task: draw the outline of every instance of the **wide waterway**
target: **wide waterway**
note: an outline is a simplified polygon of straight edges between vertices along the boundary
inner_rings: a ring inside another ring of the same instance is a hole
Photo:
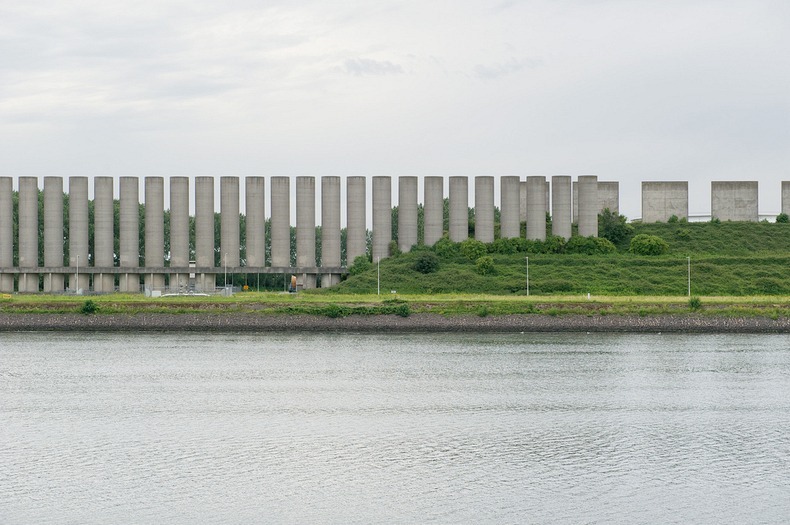
[[[72,333],[0,333],[0,523],[424,523],[547,523],[785,523],[790,515],[790,335],[583,334],[372,334],[319,335]]]

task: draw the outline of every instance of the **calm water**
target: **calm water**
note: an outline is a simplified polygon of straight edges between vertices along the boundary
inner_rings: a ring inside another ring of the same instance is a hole
[[[593,335],[575,334],[453,335],[177,335],[0,333],[0,523],[290,523],[453,522],[786,523],[790,516],[790,337],[742,335]]]

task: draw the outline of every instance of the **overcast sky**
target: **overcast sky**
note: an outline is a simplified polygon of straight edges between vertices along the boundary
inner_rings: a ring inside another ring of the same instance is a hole
[[[0,175],[139,175],[317,175],[594,175],[621,183],[621,212],[632,218],[641,216],[641,180],[690,180],[690,213],[709,213],[711,180],[759,180],[761,213],[778,213],[780,180],[790,180],[790,3],[786,0],[611,0],[229,1],[0,0]]]

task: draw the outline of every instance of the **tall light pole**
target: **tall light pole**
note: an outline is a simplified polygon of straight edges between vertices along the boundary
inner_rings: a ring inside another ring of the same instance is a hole
[[[687,266],[688,286],[688,296],[691,297],[691,281],[690,260],[690,256],[687,256],[687,262],[688,266]]]
[[[530,295],[529,280],[529,257],[526,257],[526,295],[528,296]]]
[[[75,290],[75,294],[79,295],[79,267],[80,257],[78,254],[76,257],[76,279]]]
[[[380,295],[380,257],[377,257],[377,295]]]
[[[227,288],[227,253],[225,253],[224,256],[224,286],[226,290]]]

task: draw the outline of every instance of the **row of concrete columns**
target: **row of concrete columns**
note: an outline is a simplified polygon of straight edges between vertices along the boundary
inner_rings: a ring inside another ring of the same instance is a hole
[[[113,177],[94,177],[94,252],[89,260],[88,177],[69,177],[69,267],[76,270],[68,279],[71,289],[88,288],[88,269],[94,276],[95,291],[113,291],[114,274],[100,271],[114,266]],[[142,273],[143,285],[155,290],[165,287],[164,218],[164,178],[144,177],[145,226],[144,235],[146,273]],[[119,181],[120,208],[119,247],[120,268],[139,268],[139,178],[122,176]],[[200,268],[214,267],[215,253],[214,224],[214,177],[196,177],[194,182],[195,224],[195,267]],[[316,265],[315,212],[316,178],[296,176],[296,266],[306,268]],[[233,268],[240,266],[239,177],[220,177],[220,265]],[[189,210],[190,178],[173,176],[170,180],[170,267],[186,269],[189,265]],[[270,178],[271,233],[271,266],[290,268],[290,177]],[[38,179],[22,176],[19,180],[19,268],[38,268]],[[63,178],[44,177],[44,267],[63,267]],[[245,177],[247,267],[265,266],[265,181],[263,177]],[[326,267],[340,267],[341,178],[321,177],[322,265]],[[388,257],[392,238],[392,177],[372,177],[372,259]],[[347,262],[366,253],[366,177],[348,177],[346,181]],[[398,177],[398,248],[405,252],[418,242],[418,177]],[[444,177],[424,177],[424,243],[433,244],[443,236]],[[468,177],[449,177],[449,239],[458,242],[467,239],[469,228]],[[494,241],[494,176],[475,177],[475,237],[482,242]],[[520,236],[520,177],[500,177],[501,238]],[[527,238],[545,240],[547,207],[545,197],[546,177],[527,177]],[[11,268],[13,263],[12,178],[0,176],[0,268]],[[568,239],[571,234],[571,176],[552,177],[552,233]],[[597,177],[579,177],[579,232],[584,235],[597,235]],[[120,273],[119,288],[126,293],[140,291],[141,273]],[[20,272],[19,291],[38,291],[39,274]],[[44,278],[45,291],[64,290],[65,274],[49,273]],[[13,290],[13,275],[0,274],[0,287],[4,292]],[[171,274],[170,286],[185,287],[189,274]],[[197,289],[208,289],[212,274],[197,275]],[[325,286],[339,282],[339,274],[326,275]],[[315,274],[305,276],[304,287],[315,286]]]

